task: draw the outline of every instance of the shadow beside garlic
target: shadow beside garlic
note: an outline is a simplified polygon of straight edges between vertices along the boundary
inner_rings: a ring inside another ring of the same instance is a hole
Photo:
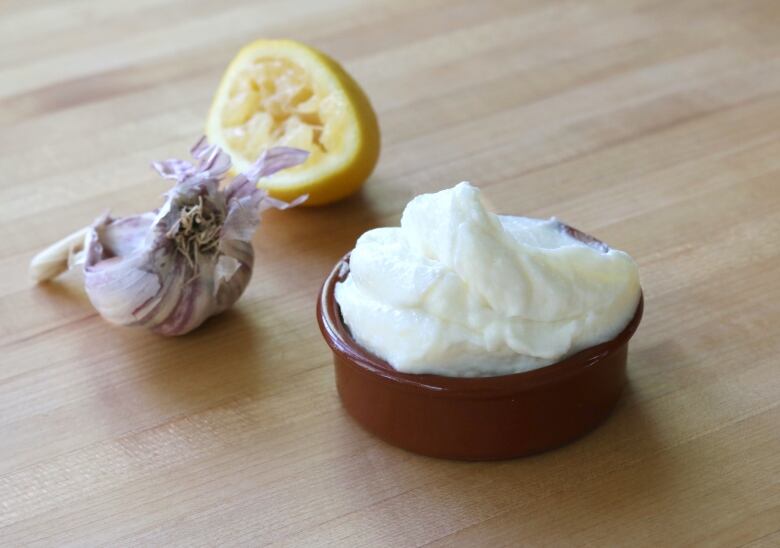
[[[265,385],[269,372],[260,356],[264,335],[261,329],[242,310],[230,309],[222,314],[208,319],[200,329],[181,337],[163,339],[142,331],[127,332],[114,340],[123,356],[139,374],[135,383],[137,396],[144,399],[146,405],[162,411],[180,412],[207,407],[229,400],[257,396]],[[143,344],[138,344],[139,338],[146,339]]]

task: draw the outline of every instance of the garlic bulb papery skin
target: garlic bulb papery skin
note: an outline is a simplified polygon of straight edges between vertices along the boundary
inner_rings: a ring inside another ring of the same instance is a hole
[[[92,304],[105,319],[115,324],[146,327],[162,335],[180,335],[195,329],[209,317],[226,310],[241,296],[251,277],[255,257],[251,241],[262,211],[271,208],[284,209],[303,203],[305,195],[290,203],[274,199],[256,185],[260,178],[302,163],[308,156],[308,151],[284,147],[268,149],[247,172],[233,178],[223,190],[218,187],[231,165],[229,156],[202,138],[191,151],[197,163],[174,159],[152,164],[160,175],[175,182],[160,210],[117,219],[105,213],[91,225],[69,236],[40,253],[31,261],[30,274],[38,282],[50,279],[71,267],[83,267],[85,290]]]

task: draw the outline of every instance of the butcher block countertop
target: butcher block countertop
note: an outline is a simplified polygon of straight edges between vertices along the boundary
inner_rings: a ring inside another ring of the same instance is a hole
[[[0,10],[0,546],[256,546],[270,544],[293,546],[779,546],[780,537],[780,4],[775,0],[576,0],[237,1],[173,0],[124,2],[4,0]],[[405,204],[416,194],[447,188],[462,180],[473,181],[499,213],[559,218],[633,255],[639,264],[645,298],[645,317],[630,346],[627,388],[612,417],[586,438],[549,453],[511,461],[471,463],[426,458],[394,448],[366,433],[341,409],[329,351],[317,327],[314,304],[324,277],[360,234],[373,227],[396,225]],[[253,279],[237,306],[186,337],[163,338],[142,330],[112,327],[98,316],[83,293],[78,272],[38,287],[28,279],[27,266],[34,253],[109,209],[120,216],[153,209],[169,185],[148,167],[153,160],[182,156],[201,133],[212,95],[227,63],[243,44],[259,37],[289,37],[310,43],[338,59],[364,87],[378,113],[383,139],[380,163],[360,194],[332,206],[268,212],[254,241],[257,254]]]

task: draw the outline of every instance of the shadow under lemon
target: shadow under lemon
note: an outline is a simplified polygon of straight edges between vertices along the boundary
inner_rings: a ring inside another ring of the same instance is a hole
[[[370,229],[397,224],[399,215],[405,205],[414,195],[413,189],[400,186],[392,181],[383,180],[378,176],[372,176],[358,193],[332,204],[313,207],[298,207],[283,211],[269,211],[265,213],[253,242],[258,255],[264,260],[287,262],[305,266],[308,270],[317,272],[320,284],[338,260],[353,248],[358,237]]]

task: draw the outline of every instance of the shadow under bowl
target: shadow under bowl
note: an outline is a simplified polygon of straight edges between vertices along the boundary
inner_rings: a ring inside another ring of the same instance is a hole
[[[640,323],[643,311],[643,301],[641,297],[634,316],[622,332],[609,341],[590,347],[551,365],[527,372],[489,377],[451,377],[429,374],[410,374],[398,372],[390,364],[361,347],[352,337],[344,322],[334,295],[336,284],[346,278],[349,270],[349,253],[336,266],[324,282],[318,299],[317,312],[319,326],[327,343],[333,351],[337,389],[346,411],[367,430],[387,442],[413,452],[434,457],[465,460],[498,460],[539,453],[565,444],[589,432],[609,416],[625,385],[628,342]]]

